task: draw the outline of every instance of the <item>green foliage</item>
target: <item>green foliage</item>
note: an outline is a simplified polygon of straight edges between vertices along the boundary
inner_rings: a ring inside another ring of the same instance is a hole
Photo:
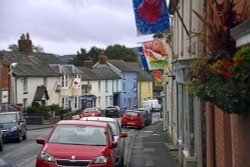
[[[249,106],[250,106],[250,69],[250,49],[246,48],[239,48],[237,52],[230,57],[223,54],[217,55],[217,60],[212,61],[208,58],[201,60],[199,58],[192,68],[193,72],[193,84],[191,88],[192,93],[193,93],[205,100],[211,102],[226,112],[229,113],[245,114],[250,112]]]
[[[33,52],[40,53],[44,53],[44,51],[43,47],[42,47],[38,45],[39,46],[32,45],[32,48]],[[8,47],[9,50],[12,51],[18,51],[19,49],[17,44],[10,44]]]
[[[129,49],[124,46],[123,46],[116,44],[117,45],[108,46],[104,52],[105,55],[110,59],[123,59],[125,61],[136,62],[137,58],[137,55],[135,51],[131,49]]]
[[[40,103],[39,103],[35,101],[32,102],[32,107],[39,108],[41,106]]]
[[[62,106],[61,108],[58,104],[53,104],[49,106],[47,107],[49,107],[51,111],[57,111],[55,112],[62,110]]]
[[[87,55],[94,63],[98,62],[99,58],[99,56],[103,51],[104,53],[104,50],[96,47],[95,46],[93,47],[88,51]]]

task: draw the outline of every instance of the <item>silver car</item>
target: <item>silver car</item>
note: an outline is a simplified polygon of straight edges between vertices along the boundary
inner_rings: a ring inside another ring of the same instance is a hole
[[[120,125],[116,119],[115,118],[103,117],[83,117],[79,120],[89,121],[100,122],[105,122],[109,124],[110,125],[114,135],[114,139],[117,143],[118,141],[118,146],[116,148],[117,150],[116,167],[120,167],[124,166],[124,158],[125,142],[124,138],[127,137],[127,132],[122,132],[121,129]]]

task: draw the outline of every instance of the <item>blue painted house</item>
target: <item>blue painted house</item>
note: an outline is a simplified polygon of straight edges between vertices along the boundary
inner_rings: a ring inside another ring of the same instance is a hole
[[[116,84],[121,85],[120,90],[117,90],[113,95],[114,105],[118,105],[124,111],[130,109],[134,109],[138,107],[138,97],[137,88],[138,82],[137,71],[130,66],[130,63],[122,60],[108,60],[106,56],[105,55],[101,55],[100,57],[100,61],[99,62],[95,64],[93,68],[103,68],[103,66],[106,66],[112,70],[116,73],[122,78],[119,83]]]

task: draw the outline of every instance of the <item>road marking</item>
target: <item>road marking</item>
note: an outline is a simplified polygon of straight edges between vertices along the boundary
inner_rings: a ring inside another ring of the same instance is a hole
[[[32,162],[32,160],[36,158],[36,156],[32,156],[34,157],[31,157],[22,162],[17,165],[17,167],[21,167],[25,166],[26,163]]]

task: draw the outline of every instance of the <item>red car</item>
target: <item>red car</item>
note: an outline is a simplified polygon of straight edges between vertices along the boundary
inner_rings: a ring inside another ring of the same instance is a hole
[[[130,126],[135,127],[140,129],[144,128],[145,124],[145,123],[142,113],[139,111],[131,110],[127,110],[123,115],[121,121],[121,126],[124,127]]]
[[[80,113],[80,118],[83,117],[100,116],[102,116],[102,114],[100,110],[97,109],[99,108],[93,107],[91,108],[86,108],[81,112]]]
[[[103,167],[115,167],[116,150],[115,152],[118,143],[114,141],[113,133],[109,124],[105,123],[77,120],[62,120],[57,123],[50,132],[47,138],[43,138],[41,137],[36,139],[36,143],[44,145],[43,146],[36,160],[36,167],[63,167],[70,166]]]

